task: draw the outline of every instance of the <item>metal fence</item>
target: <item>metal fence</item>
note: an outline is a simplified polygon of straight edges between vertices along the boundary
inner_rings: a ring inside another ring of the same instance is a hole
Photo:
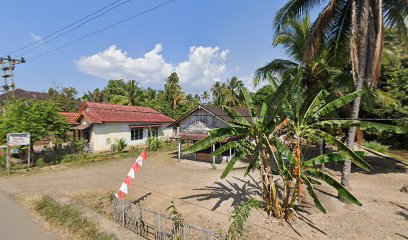
[[[164,240],[187,240],[191,239],[212,240],[225,240],[226,236],[222,234],[212,232],[212,231],[188,224],[184,224],[181,227],[177,228],[170,217],[159,212],[152,211],[141,207],[137,204],[131,203],[125,200],[119,200],[116,196],[114,199],[114,218],[116,223],[120,224],[141,236],[147,239]]]

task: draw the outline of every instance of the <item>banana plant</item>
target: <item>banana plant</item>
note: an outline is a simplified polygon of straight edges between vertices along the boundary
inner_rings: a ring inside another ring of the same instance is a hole
[[[329,94],[324,90],[320,91],[311,102],[303,101],[302,96],[302,90],[299,83],[300,75],[284,80],[274,93],[268,95],[259,112],[255,109],[251,98],[246,89],[242,89],[250,120],[248,120],[233,109],[228,107],[223,108],[231,119],[228,123],[228,127],[212,130],[207,137],[189,147],[185,153],[190,153],[205,149],[218,142],[228,139],[234,139],[212,153],[215,157],[232,148],[237,151],[222,173],[221,178],[225,178],[239,159],[248,158],[252,160],[246,170],[245,175],[250,171],[258,169],[261,177],[263,194],[265,202],[265,210],[269,216],[290,219],[293,215],[296,202],[299,202],[305,185],[317,208],[325,213],[325,209],[320,202],[314,190],[314,185],[322,183],[317,178],[336,189],[340,196],[354,204],[361,206],[360,202],[345,188],[329,175],[319,170],[317,166],[323,163],[342,161],[349,159],[357,166],[367,171],[372,168],[363,158],[362,153],[353,151],[334,136],[328,133],[325,129],[355,126],[363,129],[376,129],[380,131],[393,131],[399,133],[405,132],[407,130],[399,127],[371,122],[344,120],[324,120],[323,117],[351,102],[357,97],[362,95],[363,91],[357,91],[331,101],[327,101]],[[312,136],[318,136],[330,144],[337,147],[338,151],[326,154],[310,159],[302,159],[302,150],[304,146]],[[275,182],[276,174],[280,176],[279,181]]]
[[[281,210],[277,187],[275,184],[274,174],[276,170],[270,162],[270,154],[273,154],[270,136],[274,136],[275,129],[282,127],[282,121],[276,113],[280,112],[281,106],[278,102],[286,98],[293,83],[289,81],[284,81],[275,93],[268,98],[267,102],[274,103],[269,105],[265,102],[260,110],[255,108],[251,97],[247,90],[243,87],[241,90],[246,106],[248,110],[246,115],[251,117],[245,118],[232,108],[225,106],[223,108],[225,112],[231,119],[228,123],[227,127],[216,129],[209,131],[209,136],[199,141],[185,150],[187,154],[205,149],[220,141],[227,139],[235,139],[225,144],[211,154],[217,156],[230,149],[235,149],[235,154],[229,162],[222,174],[220,178],[225,178],[231,171],[238,160],[246,158],[251,160],[245,172],[246,176],[251,170],[258,169],[260,173],[262,184],[262,190],[265,203],[265,209],[268,216],[281,217],[282,210]],[[270,118],[264,116],[273,114],[279,118]],[[272,112],[270,105],[276,106]]]

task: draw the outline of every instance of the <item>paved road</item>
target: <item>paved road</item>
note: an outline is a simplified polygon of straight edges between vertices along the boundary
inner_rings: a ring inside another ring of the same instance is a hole
[[[36,224],[30,217],[26,211],[21,205],[17,203],[2,191],[0,189],[0,239],[21,240],[46,240],[57,239],[54,235],[50,233],[45,231],[42,227]]]

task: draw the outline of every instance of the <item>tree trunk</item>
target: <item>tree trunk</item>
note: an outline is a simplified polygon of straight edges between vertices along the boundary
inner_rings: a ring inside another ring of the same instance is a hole
[[[350,46],[353,78],[357,90],[363,89],[364,85],[372,86],[376,84],[379,76],[384,35],[382,5],[382,0],[353,0],[352,3],[352,28],[351,26],[352,33]],[[350,160],[344,161],[341,183],[350,189],[350,180],[351,164]],[[353,102],[350,118],[354,120],[358,118],[361,97],[357,97]],[[347,142],[347,146],[353,150],[356,131],[356,127],[351,127],[348,131]]]

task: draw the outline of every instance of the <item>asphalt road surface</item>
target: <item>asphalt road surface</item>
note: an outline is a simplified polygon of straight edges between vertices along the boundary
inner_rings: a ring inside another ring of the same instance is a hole
[[[51,233],[47,232],[40,226],[33,221],[30,217],[25,209],[21,205],[17,203],[11,198],[0,190],[0,240],[48,240],[58,239]]]

